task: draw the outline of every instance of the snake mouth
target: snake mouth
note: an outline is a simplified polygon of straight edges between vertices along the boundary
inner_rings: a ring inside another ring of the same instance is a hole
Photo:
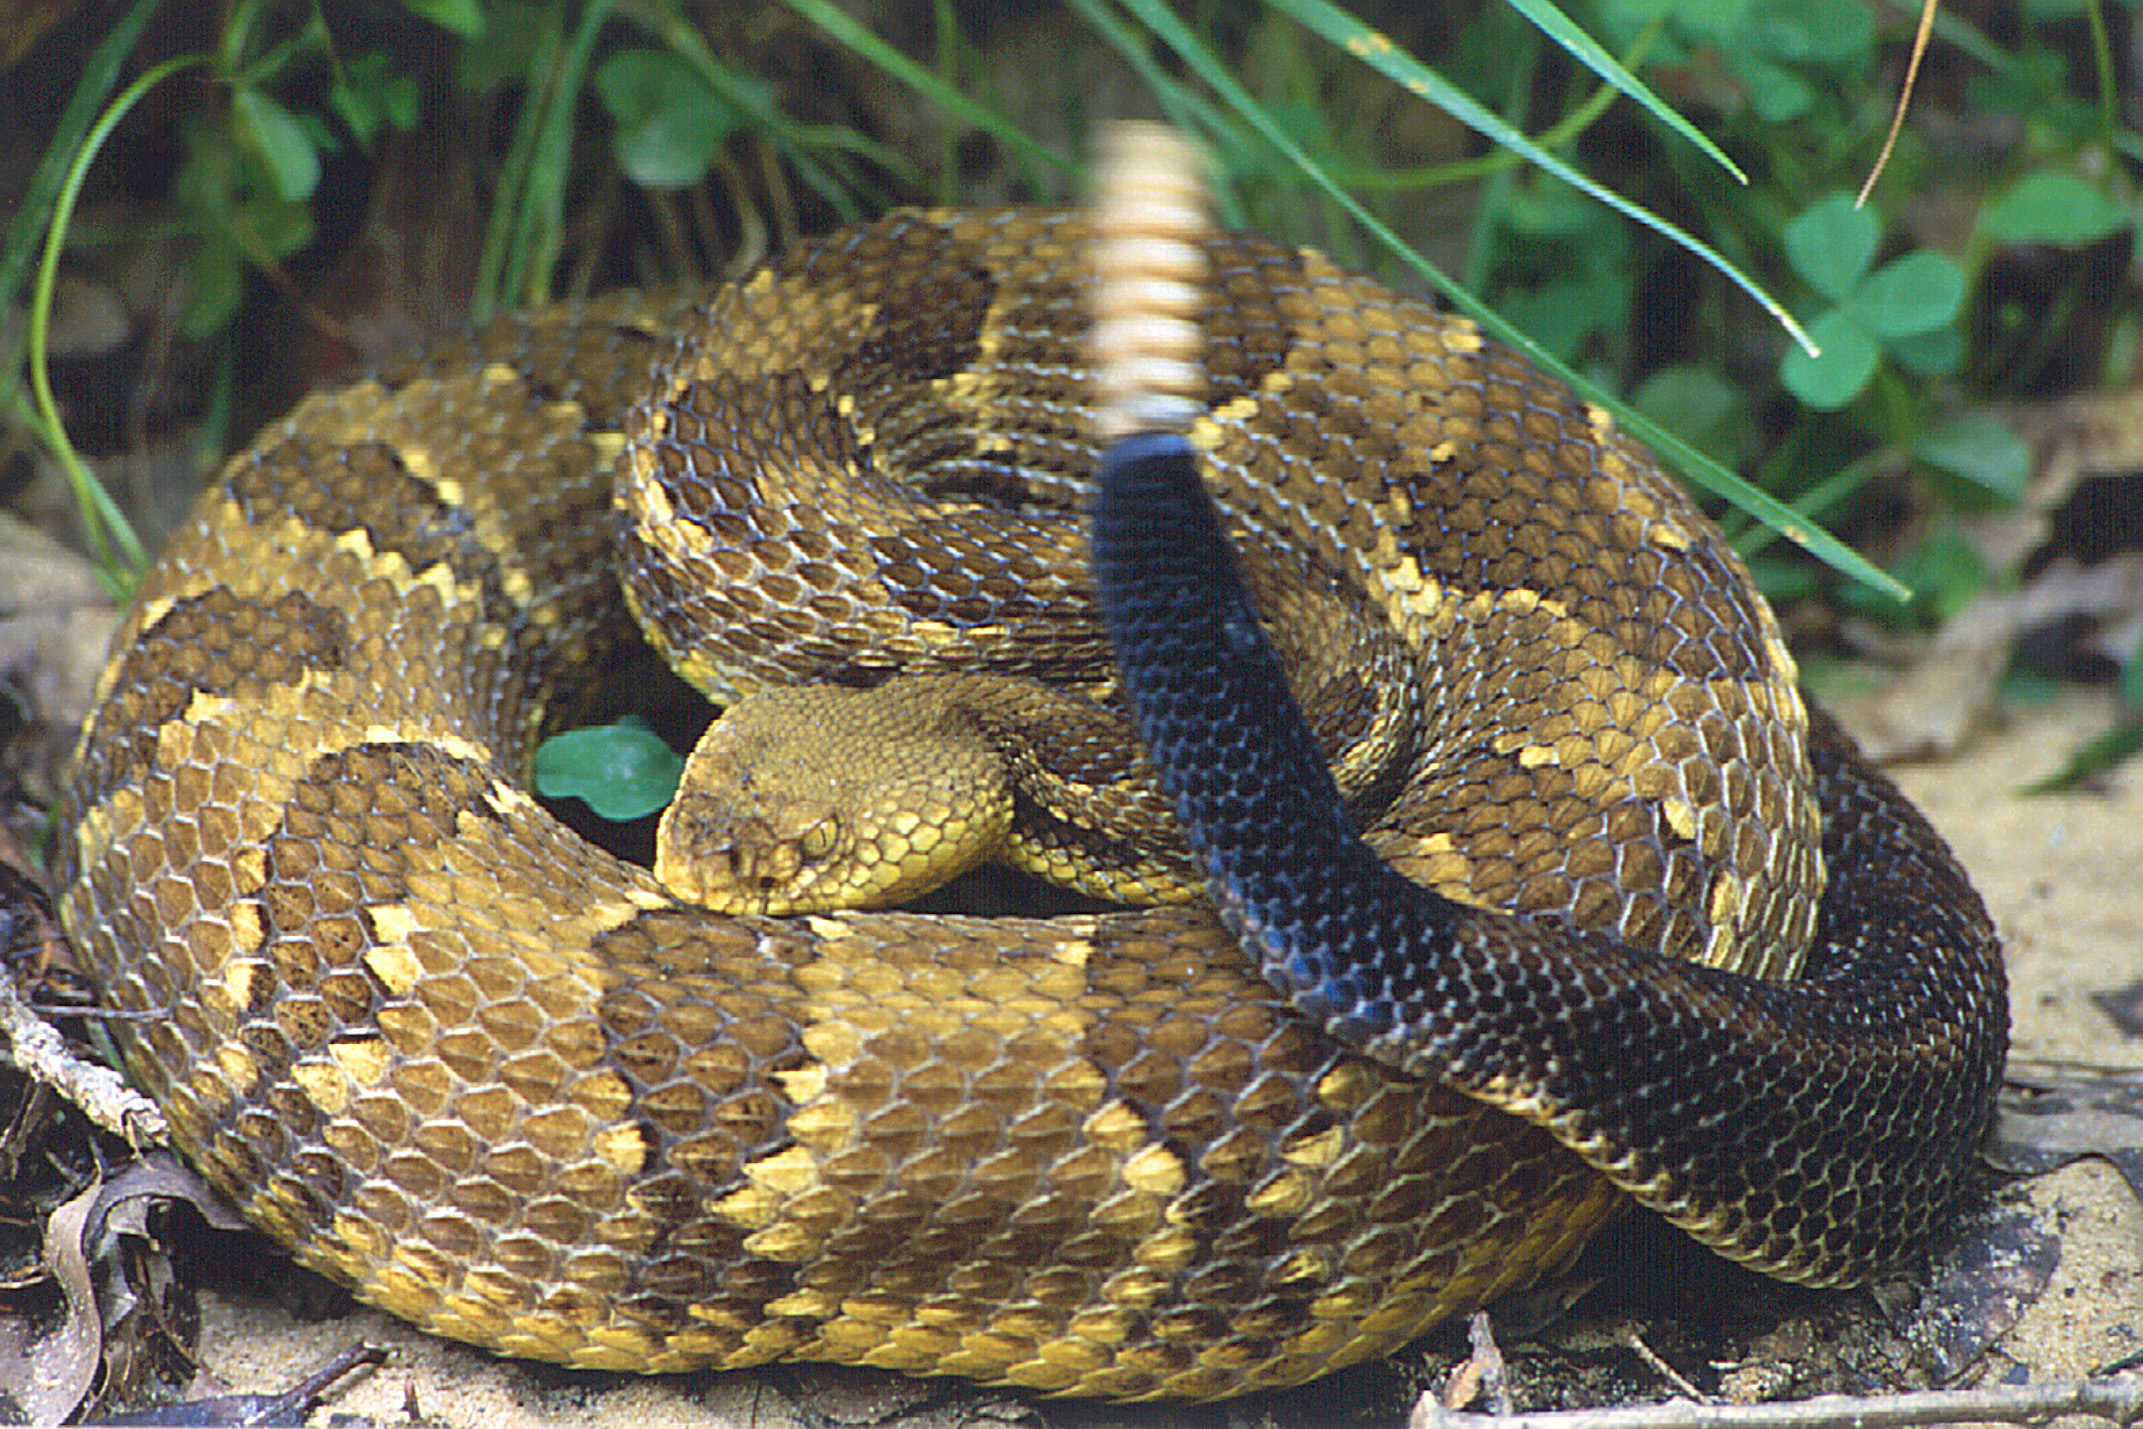
[[[827,876],[834,863],[854,847],[849,826],[838,812],[826,806],[783,805],[770,816],[743,812],[720,791],[681,789],[658,823],[654,873],[676,898],[715,911],[779,916],[861,905],[842,896],[849,891]]]

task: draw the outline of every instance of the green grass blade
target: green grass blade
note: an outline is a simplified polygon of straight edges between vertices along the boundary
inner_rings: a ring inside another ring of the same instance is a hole
[[[1800,324],[1774,299],[1721,254],[1681,228],[1610,191],[1559,158],[1398,47],[1390,39],[1326,0],[1271,0],[1274,7],[1410,91],[1425,98],[1501,146],[1509,148],[1630,220],[1658,233],[1704,261],[1757,302],[1812,357],[1816,351]],[[1150,25],[1151,0],[1125,0]]]
[[[904,55],[829,0],[787,0],[789,7],[861,57],[879,67],[949,113],[993,136],[1016,154],[1068,175],[1078,175],[1081,166],[1032,139],[1006,118],[965,95]]]
[[[1379,192],[1441,186],[1490,178],[1511,171],[1526,162],[1524,156],[1507,149],[1493,148],[1481,156],[1429,164],[1406,170],[1343,167],[1335,170],[1335,177],[1352,190]],[[1534,137],[1535,146],[1551,151],[1575,140],[1594,124],[1614,101],[1617,91],[1603,84]],[[1648,50],[1665,26],[1657,19],[1646,26],[1633,43],[1629,63]]]
[[[112,131],[144,94],[175,72],[207,61],[205,56],[188,54],[171,58],[145,72],[115,98],[85,135],[65,170],[53,205],[33,289],[27,328],[29,378],[42,436],[66,472],[97,558],[102,579],[117,597],[128,594],[146,568],[146,554],[127,519],[84,463],[65,430],[50,383],[47,346],[60,257],[70,221],[89,167]]]
[[[1600,79],[1635,102],[1744,185],[1748,184],[1747,174],[1681,114],[1657,98],[1655,94],[1549,0],[1507,0],[1511,5],[1571,56],[1593,71]]]
[[[509,306],[517,286],[520,264],[515,248],[524,194],[540,139],[544,106],[548,103],[551,87],[546,78],[554,71],[562,38],[562,19],[554,14],[524,78],[524,99],[492,199],[471,299],[471,316],[478,323]]]
[[[652,26],[665,45],[691,63],[717,95],[747,117],[756,131],[769,137],[805,183],[846,222],[858,221],[865,213],[852,184],[818,159],[821,150],[849,151],[871,160],[913,187],[921,186],[912,164],[886,146],[840,126],[802,125],[772,102],[768,93],[742,82],[736,72],[712,53],[700,31],[681,14],[665,14],[657,21],[643,14],[635,17]]]
[[[1169,122],[1184,133],[1201,136],[1208,145],[1216,148],[1242,133],[1241,127],[1194,90],[1158,63],[1143,35],[1124,23],[1109,7],[1106,0],[1071,0],[1071,8],[1123,58],[1153,95]],[[1243,227],[1247,221],[1238,197],[1223,184],[1213,196],[1222,221],[1229,227]]]
[[[583,11],[570,41],[557,27],[550,29],[525,78],[526,95],[501,173],[485,235],[471,307],[477,322],[505,309],[549,300],[549,276],[560,242],[565,186],[579,95],[583,87],[597,37],[610,12],[612,0],[594,0]]]
[[[97,46],[81,73],[44,152],[21,197],[0,250],[0,311],[12,310],[22,282],[34,264],[49,228],[48,217],[84,136],[95,123],[144,26],[157,7],[157,0],[137,0]],[[5,370],[14,370],[16,350],[11,342],[5,354]]]
[[[1125,5],[1204,79],[1231,108],[1328,194],[1377,240],[1502,341],[1520,351],[1542,369],[1564,381],[1585,398],[1615,412],[1625,426],[1699,486],[1727,500],[1841,572],[1903,598],[1909,594],[1899,582],[1788,507],[1585,380],[1442,273],[1383,224],[1294,142],[1162,0],[1124,0]]]
[[[1997,74],[2008,74],[2017,69],[2020,61],[1991,40],[1977,26],[1946,9],[1938,9],[1934,18],[1934,33],[1937,38],[1960,51]]]
[[[583,91],[597,36],[609,15],[611,0],[591,0],[550,84],[519,209],[514,250],[520,262],[503,291],[512,305],[537,304],[551,299],[550,273],[558,252],[563,221],[564,195],[579,98]]]
[[[2104,775],[2119,763],[2143,751],[2143,723],[2132,718],[2122,720],[2076,749],[2057,771],[2020,789],[2019,794],[2042,795],[2067,792],[2081,788]]]

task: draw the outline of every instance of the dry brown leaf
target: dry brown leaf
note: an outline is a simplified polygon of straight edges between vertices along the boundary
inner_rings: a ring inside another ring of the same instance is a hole
[[[1951,618],[1912,660],[1908,668],[1872,695],[1834,701],[1835,711],[1873,757],[1884,761],[1945,755],[1959,746],[1991,705],[2019,635],[2077,614],[2099,624],[2102,642],[2117,661],[2136,648],[2133,637],[2119,645],[2143,620],[2143,553],[2119,555],[2086,568],[2059,559],[2022,588],[1984,593]],[[2015,509],[1961,518],[1959,529],[2001,584],[2048,540],[2054,514],[2087,478],[2143,469],[2143,385],[2112,393],[2084,393],[2052,401],[2007,406],[1998,413],[2034,450],[2033,476]]]
[[[2080,482],[2093,475],[2120,474],[2143,469],[2143,384],[2108,393],[2081,393],[2054,400],[2005,406],[1997,411],[2034,452],[2033,472],[2023,499],[2014,510],[1973,516],[1960,522],[1961,532],[1979,551],[1992,572],[2014,571],[2047,541],[2051,514],[2071,497]]]
[[[6,513],[0,513],[0,675],[17,680],[36,718],[58,727],[74,727],[87,711],[91,688],[104,661],[118,612],[92,564],[36,529]]]
[[[190,1205],[207,1225],[217,1230],[244,1231],[251,1227],[219,1193],[173,1153],[161,1150],[148,1153],[125,1167],[104,1186],[89,1226],[91,1233],[105,1241],[120,1235],[149,1236],[145,1217],[154,1204],[176,1201]]]
[[[57,1424],[79,1407],[93,1383],[101,1360],[102,1328],[83,1235],[102,1186],[96,1183],[52,1212],[45,1227],[43,1259],[62,1292],[62,1306],[56,1323],[40,1326],[26,1319],[0,1320],[0,1392],[21,1415],[20,1423]]]
[[[190,1204],[209,1226],[220,1229],[244,1229],[244,1222],[207,1184],[169,1152],[154,1152],[129,1164],[110,1180],[94,1183],[50,1214],[45,1227],[43,1261],[62,1293],[62,1313],[54,1324],[0,1319],[0,1392],[13,1399],[32,1423],[56,1423],[78,1408],[94,1389],[100,1397],[141,1387],[152,1364],[146,1357],[158,1337],[175,1338],[168,1302],[175,1289],[172,1270],[147,1219],[154,1208],[176,1201]],[[191,1359],[193,1326],[190,1317],[179,1350]]]
[[[1884,761],[1944,755],[1958,747],[1991,704],[2019,636],[2081,616],[2102,627],[2111,651],[2133,651],[2135,643],[2117,644],[2143,615],[2143,552],[2121,554],[2087,567],[2067,558],[2058,559],[2018,590],[1983,593],[1947,622],[1911,667],[1871,695],[1835,701],[1835,711],[1873,757]]]
[[[2143,1199],[2143,1073],[2070,1072],[2040,1074],[2011,1067],[2008,1080],[2017,1090],[2003,1097],[1988,1154],[2003,1170],[2039,1174],[2085,1156],[2099,1156],[2114,1166],[2138,1197]]]

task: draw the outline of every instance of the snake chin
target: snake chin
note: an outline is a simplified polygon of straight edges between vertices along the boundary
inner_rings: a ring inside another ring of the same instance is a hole
[[[683,792],[665,813],[657,831],[656,876],[678,899],[720,912],[780,915],[844,906],[838,898],[812,897],[829,855],[849,843],[841,818],[822,806],[789,806],[777,811],[778,820],[741,814],[715,800]]]

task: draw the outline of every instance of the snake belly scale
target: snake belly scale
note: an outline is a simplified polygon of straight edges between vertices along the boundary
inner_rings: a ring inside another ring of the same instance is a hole
[[[1087,593],[1078,505],[1099,448],[1087,431],[1077,215],[1025,211],[903,213],[805,247],[708,299],[625,297],[506,318],[309,400],[227,467],[151,574],[123,627],[61,811],[63,915],[114,1006],[151,1015],[123,1039],[185,1153],[303,1262],[443,1334],[523,1357],[651,1372],[806,1357],[1007,1382],[1061,1393],[1208,1397],[1301,1382],[1532,1280],[1571,1254],[1624,1195],[1557,1136],[1556,1107],[1538,1125],[1348,1051],[1289,1010],[1213,915],[1198,905],[1041,920],[846,912],[716,916],[567,832],[520,787],[553,699],[637,640],[613,572],[627,569],[653,640],[726,698],[784,680],[866,682],[977,663],[995,677],[1063,676],[1108,699],[1107,646],[1090,611],[1068,633],[1035,621]],[[1377,642],[1408,697],[1397,705],[1337,687],[1317,737],[1381,754],[1348,797],[1369,845],[1408,876],[1463,906],[1511,911],[1764,977],[1792,977],[1823,927],[1825,798],[1876,799],[1887,785],[1818,785],[1791,666],[1763,604],[1720,537],[1636,446],[1468,326],[1283,246],[1215,239],[1204,471],[1266,611],[1342,593],[1321,645]],[[1918,821],[1899,826],[1930,873],[1899,896],[1953,909],[1946,945],[1905,951],[1948,988],[1963,1101],[1949,1168],[1962,1167],[1999,1071],[1999,953],[1962,875]],[[683,530],[684,550],[724,576],[708,595],[653,567],[649,547],[670,539],[629,523],[614,555],[611,468],[641,477],[617,505]],[[1957,1175],[1853,1263],[1795,1273],[1846,1281],[1909,1250],[1955,1195]],[[790,483],[806,467],[876,477],[914,467],[891,497],[839,488],[830,498]],[[1577,1147],[1611,1172],[1628,1148]],[[1733,1208],[1791,1222],[1803,1205]]]

